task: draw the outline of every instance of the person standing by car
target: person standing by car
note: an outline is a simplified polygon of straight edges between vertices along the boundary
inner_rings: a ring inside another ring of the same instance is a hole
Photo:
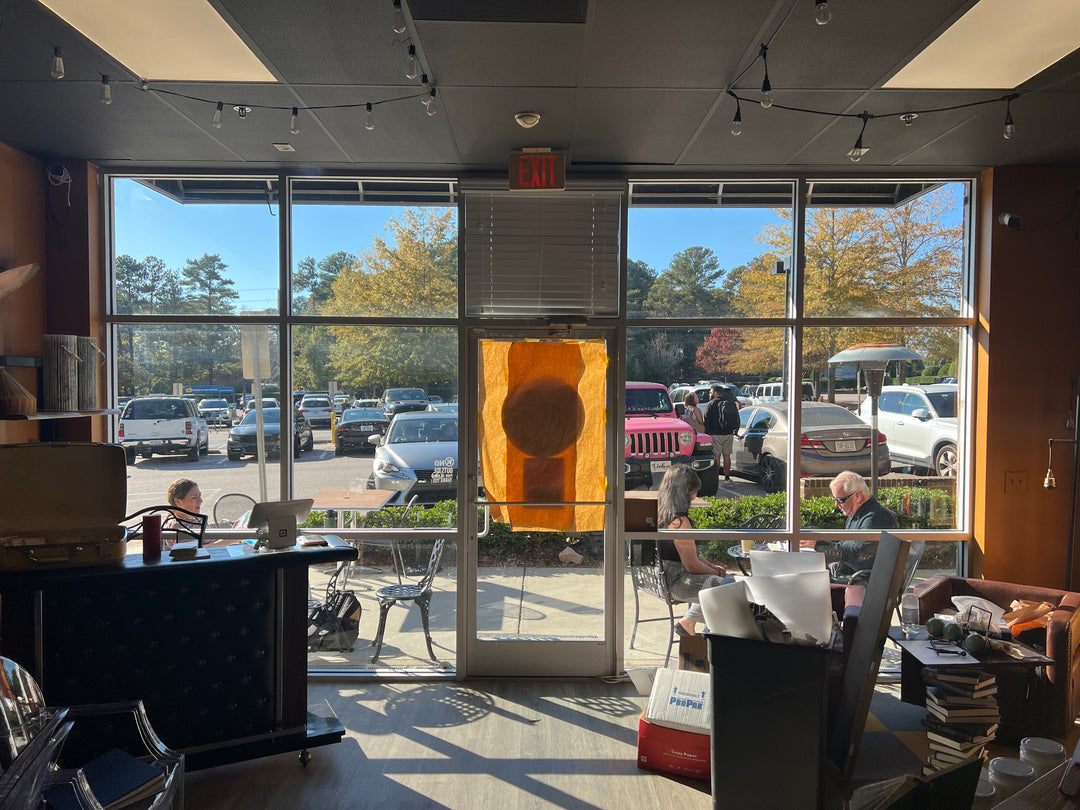
[[[684,399],[684,410],[681,418],[689,425],[693,428],[696,433],[702,434],[706,433],[703,416],[698,404],[697,394],[692,391],[687,393]]]
[[[721,585],[726,572],[725,567],[708,562],[698,554],[695,541],[688,538],[671,539],[661,538],[657,540],[657,552],[668,588],[673,598],[690,604],[686,614],[675,626],[676,633],[681,636],[696,635],[696,623],[705,621],[698,595],[700,590]],[[685,464],[674,464],[665,471],[658,493],[658,526],[665,529],[694,529],[688,514],[690,505],[700,488],[700,480],[695,471]]]
[[[837,507],[847,517],[845,529],[894,529],[899,525],[895,514],[872,497],[863,477],[853,471],[845,470],[836,476],[830,483],[830,489]],[[860,569],[867,567],[867,561],[860,561],[860,555],[866,545],[864,541],[844,541],[837,542],[842,557],[835,572],[835,576],[850,576]]]
[[[740,423],[737,404],[729,389],[723,386],[713,384],[710,389],[710,399],[705,411],[703,420],[706,431],[712,438],[714,452],[718,469],[722,466],[725,480],[730,482],[731,455],[734,443],[734,437],[738,430]]]

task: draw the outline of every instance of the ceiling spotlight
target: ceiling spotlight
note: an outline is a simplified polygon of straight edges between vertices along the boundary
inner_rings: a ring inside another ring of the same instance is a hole
[[[910,127],[915,120],[919,117],[918,113],[911,112],[905,113],[899,116],[900,120],[903,121],[906,127]]]
[[[514,119],[519,126],[526,129],[534,127],[540,122],[541,116],[539,113],[530,111],[523,111],[515,114]]]
[[[826,25],[831,19],[831,12],[829,8],[829,3],[825,0],[817,0],[815,7],[815,22],[819,25]]]
[[[51,64],[51,76],[55,79],[60,79],[64,78],[65,72],[65,68],[62,53],[62,49],[57,45],[54,49],[54,55]]]

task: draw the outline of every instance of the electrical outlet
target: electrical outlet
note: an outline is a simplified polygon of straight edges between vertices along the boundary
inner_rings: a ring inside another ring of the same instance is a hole
[[[1027,471],[1005,471],[1005,494],[1022,494],[1027,492]]]

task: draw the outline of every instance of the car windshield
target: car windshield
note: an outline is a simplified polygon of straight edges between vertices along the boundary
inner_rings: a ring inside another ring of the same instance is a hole
[[[392,427],[388,443],[426,443],[457,442],[457,419],[437,418],[434,419],[416,419],[395,421]]]
[[[847,409],[839,406],[831,407],[814,407],[802,409],[802,428],[840,425],[854,425],[865,428],[865,423]]]
[[[942,418],[956,418],[956,407],[957,393],[954,391],[943,391],[939,392],[925,392],[938,416]]]
[[[630,387],[626,391],[626,400],[625,413],[630,414],[649,414],[672,413],[674,407],[667,391],[660,387],[640,389]]]
[[[384,421],[386,417],[384,413],[380,410],[364,408],[365,409],[348,409],[343,412],[341,422],[357,421],[371,421],[375,420]]]
[[[392,389],[386,392],[386,401],[409,400],[421,400],[426,401],[427,397],[423,391],[419,389]]]
[[[160,419],[165,420],[186,418],[190,415],[187,408],[182,400],[134,400],[129,403],[123,419],[145,420]]]
[[[227,408],[228,406],[225,400],[209,400],[203,400],[201,407],[204,409],[220,409]]]
[[[280,409],[265,407],[263,410],[263,417],[264,423],[280,423]],[[253,409],[244,416],[241,425],[251,425],[256,423],[257,417],[257,411]]]
[[[329,399],[321,398],[305,398],[301,403],[300,407],[305,408],[326,408],[330,407]]]

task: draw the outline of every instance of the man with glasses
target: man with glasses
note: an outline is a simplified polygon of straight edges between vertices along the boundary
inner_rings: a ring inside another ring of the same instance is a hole
[[[847,517],[845,529],[865,530],[870,529],[895,529],[898,525],[896,515],[872,497],[863,477],[851,471],[843,471],[832,480],[830,488],[836,506]],[[867,542],[856,540],[836,542],[842,558],[832,571],[832,578],[836,581],[848,581],[856,572],[872,567],[872,557],[868,560],[860,559]]]

